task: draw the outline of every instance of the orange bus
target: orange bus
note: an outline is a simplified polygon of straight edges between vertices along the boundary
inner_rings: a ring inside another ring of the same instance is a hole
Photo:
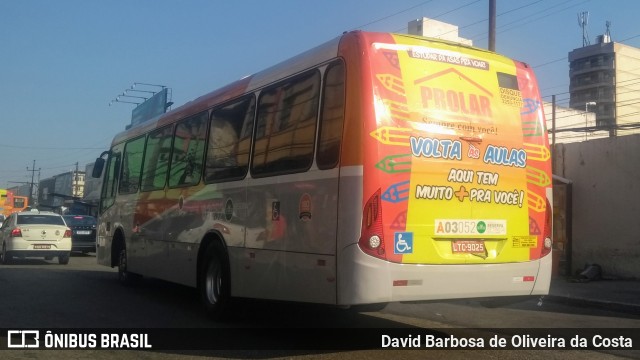
[[[529,65],[483,50],[440,40],[408,35],[352,31],[291,59],[205,95],[159,117],[115,135],[111,148],[96,160],[94,177],[105,171],[99,211],[97,263],[117,268],[120,280],[128,283],[133,277],[148,276],[199,288],[207,312],[215,318],[227,315],[227,306],[235,296],[351,306],[403,301],[548,294],[551,271],[551,171],[549,146],[538,86]]]
[[[0,189],[0,214],[4,215],[4,217],[8,217],[11,213],[15,212],[19,212],[25,210],[29,205],[28,201],[28,197],[22,196],[18,196],[14,195],[12,191],[5,189]]]

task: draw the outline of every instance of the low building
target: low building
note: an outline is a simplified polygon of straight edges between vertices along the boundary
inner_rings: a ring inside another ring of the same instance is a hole
[[[553,104],[545,101],[543,104],[547,128],[549,132],[549,139],[550,143],[554,142],[553,137],[554,131],[555,133],[555,143],[566,143],[579,142],[610,136],[607,130],[597,127],[596,120],[596,114],[586,107],[584,111],[560,106],[556,106],[555,113],[555,132],[553,123]]]
[[[70,171],[70,172],[59,174],[49,178],[40,181],[38,187],[38,208],[43,209],[58,210],[63,207],[68,208],[75,201],[81,200],[84,194],[85,178],[85,171]]]
[[[436,20],[423,17],[424,18],[413,20],[408,23],[408,34],[441,39],[459,43],[466,45],[472,46],[473,44],[472,40],[459,37],[458,30],[458,26]]]

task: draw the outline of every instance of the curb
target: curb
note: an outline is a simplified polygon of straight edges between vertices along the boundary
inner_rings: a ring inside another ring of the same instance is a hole
[[[545,296],[543,301],[548,301],[570,305],[584,307],[590,307],[631,314],[640,315],[640,305],[634,304],[623,303],[612,301],[598,300],[576,297],[552,295],[550,294]]]

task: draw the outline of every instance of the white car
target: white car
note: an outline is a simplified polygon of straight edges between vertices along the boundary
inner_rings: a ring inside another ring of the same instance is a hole
[[[36,210],[17,212],[10,215],[2,224],[0,230],[2,243],[1,262],[6,265],[15,257],[43,257],[47,260],[57,256],[59,264],[68,264],[72,245],[72,231],[66,224],[62,216],[52,212],[43,212]]]

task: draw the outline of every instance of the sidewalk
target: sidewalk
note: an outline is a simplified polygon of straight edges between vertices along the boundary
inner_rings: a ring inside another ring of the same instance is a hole
[[[584,282],[580,282],[561,276],[552,278],[549,294],[544,301],[550,301],[563,303],[578,306],[589,306],[603,308],[611,310],[634,314],[640,314],[640,281],[624,280],[613,280],[601,279]]]

